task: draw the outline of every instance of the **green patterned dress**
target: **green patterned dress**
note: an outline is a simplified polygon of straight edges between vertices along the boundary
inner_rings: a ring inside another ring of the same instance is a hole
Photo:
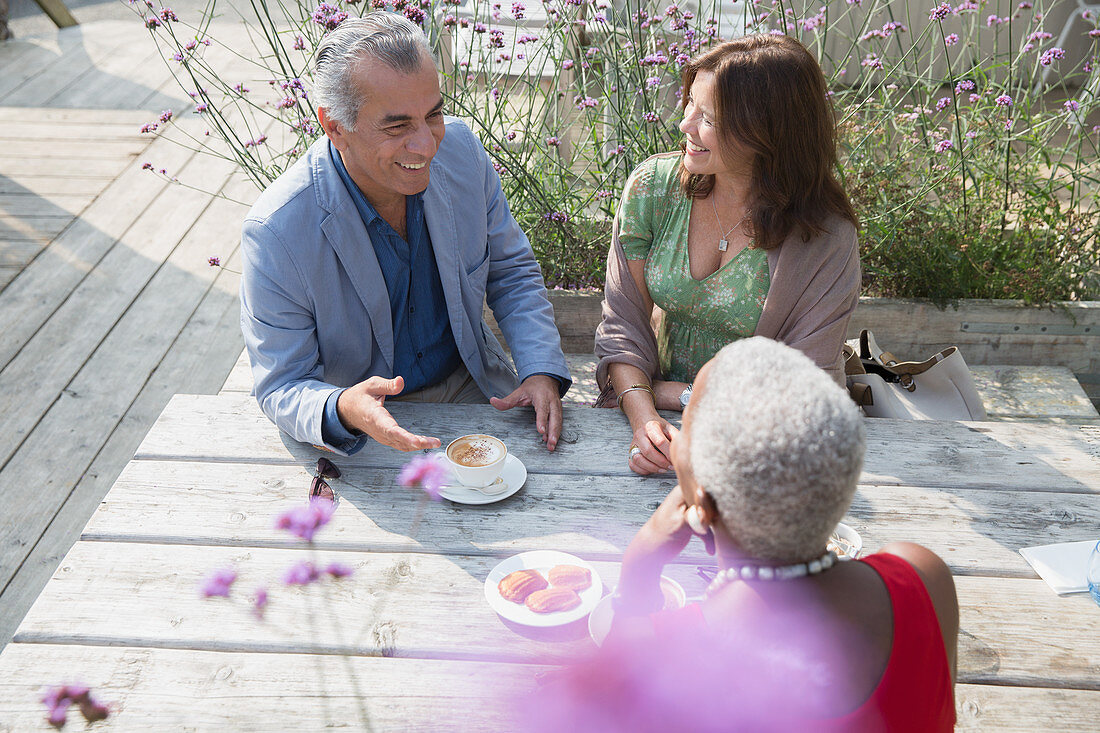
[[[691,276],[688,255],[688,226],[693,200],[680,193],[678,173],[679,152],[653,156],[638,167],[627,182],[619,209],[620,240],[628,260],[645,260],[645,280],[652,299],[665,313],[657,339],[661,376],[671,381],[692,382],[700,368],[724,346],[738,339],[753,336],[770,284],[766,252],[753,248],[746,248],[708,277],[698,281]]]

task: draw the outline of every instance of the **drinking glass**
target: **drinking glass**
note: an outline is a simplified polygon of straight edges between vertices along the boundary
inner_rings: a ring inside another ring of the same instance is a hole
[[[1096,603],[1100,606],[1100,542],[1097,542],[1090,554],[1087,566],[1087,583],[1090,594]]]

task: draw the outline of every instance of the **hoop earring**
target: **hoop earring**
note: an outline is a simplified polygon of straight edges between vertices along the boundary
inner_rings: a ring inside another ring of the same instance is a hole
[[[693,532],[698,535],[703,536],[707,535],[710,530],[704,525],[701,510],[696,504],[688,507],[685,513],[685,521]]]

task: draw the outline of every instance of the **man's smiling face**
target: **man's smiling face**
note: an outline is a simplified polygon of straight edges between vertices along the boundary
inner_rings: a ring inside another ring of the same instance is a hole
[[[361,62],[354,69],[351,80],[363,97],[354,132],[323,115],[322,124],[338,150],[351,177],[375,208],[391,207],[403,202],[405,196],[423,191],[429,183],[430,164],[444,136],[443,103],[434,63],[426,56],[417,72],[405,73],[373,60]]]

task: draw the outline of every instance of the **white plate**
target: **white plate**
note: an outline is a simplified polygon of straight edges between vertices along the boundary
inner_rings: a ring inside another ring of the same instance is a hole
[[[603,592],[602,580],[594,568],[584,560],[564,552],[549,550],[523,552],[503,561],[491,570],[485,581],[485,596],[491,608],[504,618],[515,623],[535,627],[552,627],[570,623],[585,617],[599,602]],[[498,584],[507,575],[517,570],[532,569],[540,571],[544,577],[551,568],[561,564],[571,564],[587,569],[591,573],[592,584],[586,589],[579,592],[581,604],[571,610],[548,613],[535,613],[522,604],[514,603],[503,598],[498,591]]]
[[[837,552],[838,558],[842,560],[855,559],[859,558],[862,553],[862,549],[863,545],[861,537],[857,531],[849,525],[842,523],[838,523],[830,538],[830,543],[834,543],[834,538],[838,538],[852,548],[850,553]]]
[[[602,645],[603,641],[609,633],[614,615],[614,611],[612,607],[612,596],[610,595],[601,600],[590,613],[588,621],[589,635],[597,645]],[[683,608],[686,604],[686,595],[681,585],[671,578],[662,575],[660,581],[668,590],[676,596],[676,608]]]
[[[501,472],[500,480],[504,485],[503,489],[499,485],[490,487],[490,489],[502,489],[497,493],[490,494],[480,490],[456,484],[440,490],[440,496],[455,503],[471,505],[487,504],[500,501],[513,495],[524,485],[527,477],[527,471],[522,461],[510,452],[506,457],[504,467]]]

